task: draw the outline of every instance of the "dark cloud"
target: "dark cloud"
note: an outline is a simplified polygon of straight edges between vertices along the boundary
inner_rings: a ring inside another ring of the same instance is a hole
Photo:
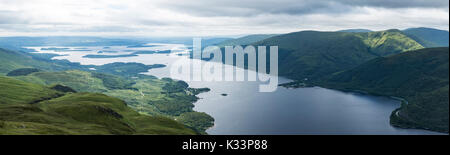
[[[308,29],[319,30],[335,30],[359,27],[377,30],[395,28],[424,27],[433,27],[443,29],[448,29],[448,20],[449,4],[448,0],[197,0],[193,1],[181,0],[136,0],[132,2],[125,0],[104,1],[76,0],[55,1],[41,0],[31,3],[27,0],[0,0],[0,34],[12,35],[26,32],[46,35],[47,34],[114,34],[121,35],[126,34],[153,35],[228,35],[254,33],[284,33]]]

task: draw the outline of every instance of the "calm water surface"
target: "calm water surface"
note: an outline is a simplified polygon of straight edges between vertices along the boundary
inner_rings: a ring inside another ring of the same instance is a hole
[[[317,87],[310,88],[290,89],[279,87],[276,92],[266,93],[260,93],[258,89],[260,82],[188,82],[193,88],[209,87],[212,91],[198,95],[201,99],[195,103],[195,110],[207,113],[215,118],[215,126],[206,131],[210,134],[226,135],[231,134],[304,134],[440,134],[423,130],[411,130],[394,128],[389,123],[389,117],[392,111],[400,106],[400,102],[389,98],[372,96],[354,93],[349,93]],[[165,54],[144,54],[133,57],[96,59],[82,57],[88,54],[99,54],[98,51],[106,49],[102,47],[84,47],[92,51],[41,51],[39,47],[28,47],[43,53],[57,53],[65,56],[58,56],[53,59],[66,59],[70,61],[88,65],[101,65],[116,62],[137,62],[145,64],[164,64],[168,67],[149,70],[147,74],[159,77],[170,77],[170,71],[171,64],[178,60],[191,61],[185,57]],[[182,46],[178,44],[155,44],[160,46],[139,48],[128,48],[124,46],[110,46],[107,50],[118,52],[106,53],[100,53],[109,55],[120,54],[129,54],[137,50],[168,50]],[[280,83],[291,81],[289,79],[279,78]],[[74,49],[79,47],[68,47]]]

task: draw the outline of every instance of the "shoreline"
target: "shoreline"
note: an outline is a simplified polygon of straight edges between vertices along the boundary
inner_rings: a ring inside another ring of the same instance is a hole
[[[402,103],[409,104],[409,102],[405,99],[401,97],[391,96],[368,92],[366,91],[351,89],[345,89],[333,87],[329,87],[322,85],[308,85],[308,87],[299,87],[295,88],[287,86],[288,87],[282,86],[283,87],[289,89],[307,88],[310,87],[320,87],[349,93],[356,93],[366,95],[381,97],[384,97],[399,101]],[[389,117],[389,121],[391,126],[396,128],[403,129],[413,129],[422,130],[439,133],[446,134],[450,134],[447,132],[443,132],[429,129],[421,127],[414,125],[404,125],[404,124],[408,124],[413,123],[410,121],[406,122],[405,121],[403,125],[402,124],[399,123],[397,124],[391,120],[398,118],[396,119],[405,119],[399,116],[394,116],[396,112],[400,112],[402,105],[399,106],[401,107],[399,107],[393,111]],[[283,83],[286,85],[287,84],[295,84],[295,82],[291,82],[287,83]]]

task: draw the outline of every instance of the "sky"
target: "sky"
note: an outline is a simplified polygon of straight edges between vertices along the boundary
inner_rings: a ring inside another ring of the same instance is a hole
[[[449,30],[449,0],[443,0],[0,0],[0,36],[145,36],[149,37],[156,36],[160,37],[169,36],[226,36],[250,34],[276,34],[307,30],[331,31],[360,28],[375,30],[396,29],[404,29],[414,27],[427,27]]]

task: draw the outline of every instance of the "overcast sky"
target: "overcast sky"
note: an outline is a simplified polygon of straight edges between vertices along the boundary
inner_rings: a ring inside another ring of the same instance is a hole
[[[394,28],[401,29],[413,27],[429,27],[448,30],[449,24],[449,0],[444,0],[0,0],[0,36],[71,35],[112,36],[200,36],[233,35],[267,33],[284,33],[305,30],[313,30],[330,31],[354,28],[362,28],[376,30],[381,30]]]

